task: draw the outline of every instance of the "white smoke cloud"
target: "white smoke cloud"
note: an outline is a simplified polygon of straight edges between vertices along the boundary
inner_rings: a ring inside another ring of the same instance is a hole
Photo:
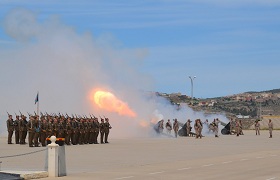
[[[183,122],[187,116],[186,112],[193,113],[190,109],[177,111],[165,101],[155,102],[154,98],[146,98],[144,91],[153,89],[153,82],[149,76],[140,72],[139,67],[143,64],[143,60],[147,55],[147,49],[124,49],[119,46],[119,42],[110,35],[102,35],[99,37],[95,37],[89,32],[81,33],[77,33],[74,28],[66,25],[56,17],[52,17],[42,22],[37,20],[37,15],[30,11],[23,9],[17,9],[12,11],[5,17],[3,25],[5,32],[17,42],[15,46],[10,46],[10,48],[0,49],[0,84],[1,98],[0,111],[1,125],[0,134],[6,134],[6,128],[5,124],[6,110],[10,113],[16,112],[20,109],[23,113],[37,111],[34,102],[37,91],[40,92],[39,103],[40,101],[40,110],[49,112],[88,115],[88,113],[109,117],[113,127],[112,132],[112,136],[117,137],[140,136],[146,136],[149,132],[149,128],[142,129],[138,124],[144,121],[148,124],[153,117],[153,112],[157,109],[165,119],[180,118]],[[137,114],[137,118],[130,118],[98,109],[92,105],[89,96],[90,91],[95,88],[99,88],[107,90],[113,93],[120,99],[127,103]]]

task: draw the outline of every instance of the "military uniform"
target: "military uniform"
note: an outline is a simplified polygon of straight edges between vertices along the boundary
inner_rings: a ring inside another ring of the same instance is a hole
[[[195,122],[194,126],[196,133],[196,138],[199,138],[197,137],[202,138],[202,133],[201,135],[202,129],[202,124],[198,118]]]
[[[240,134],[240,124],[238,120],[237,119],[235,123],[236,129],[236,136],[239,136]]]
[[[109,123],[109,119],[107,118],[105,118],[106,123],[105,121],[104,126],[105,139],[105,143],[110,143],[108,141],[108,137],[110,129],[112,128],[110,124]]]
[[[51,119],[48,119],[47,126],[47,137],[50,137],[54,135],[54,131],[53,122],[52,124]]]
[[[59,138],[63,138],[64,136],[64,129],[65,131],[64,125],[62,121],[60,121],[57,125],[57,137]]]
[[[14,125],[12,117],[12,115],[9,115],[9,119],[6,121],[8,134],[8,144],[12,144],[12,138],[14,130]]]
[[[256,135],[260,135],[260,124],[258,120],[255,122],[255,127]]]
[[[53,126],[52,124],[53,128],[53,134],[52,132],[53,136],[59,137],[58,136],[59,126],[59,122],[58,124],[57,119],[54,119]]]
[[[93,119],[90,119],[88,123],[89,127],[89,144],[93,144],[94,142],[94,124]]]
[[[29,120],[27,124],[28,132],[28,139],[29,147],[33,147],[34,145],[33,141],[35,132],[34,120],[33,117],[29,117]]]
[[[77,139],[78,135],[78,126],[76,120],[76,118],[74,118],[71,122],[72,131],[71,138],[71,142],[73,145],[77,145],[78,141]]]
[[[175,135],[176,139],[177,137],[179,128],[179,124],[178,123],[176,118],[173,124],[173,127]]]
[[[16,115],[16,121],[15,119],[14,124],[15,138],[15,143],[18,144],[19,144],[19,120],[20,122],[19,117],[20,116]]]
[[[71,122],[69,119],[68,122],[66,124],[66,128],[65,133],[66,131],[65,138],[65,143],[68,145],[70,145],[70,141],[72,134],[72,127]]]
[[[42,124],[41,122],[40,131],[40,141],[43,147],[47,146],[46,145],[46,139],[48,135],[48,127],[49,127],[48,123],[44,118]]]
[[[85,132],[83,120],[81,119],[78,126],[79,128],[79,144],[82,145],[84,144],[84,140]]]
[[[165,126],[167,130],[167,133],[170,134],[171,134],[172,126],[170,120],[168,119],[167,123],[166,121],[166,126]]]
[[[89,125],[86,119],[84,121],[84,144],[88,144],[89,138]]]
[[[37,118],[38,117],[35,117],[36,119],[35,118],[34,125],[35,130],[34,135],[34,141],[33,139],[35,147],[39,147],[39,143],[40,133],[40,123],[38,119]]]
[[[27,135],[27,125],[28,121],[27,123],[26,118],[24,115],[21,115],[21,118],[19,122],[19,136],[20,144],[26,144],[25,140]]]
[[[101,119],[101,123],[99,124],[100,134],[100,143],[102,144],[104,143],[103,139],[104,141],[104,132],[105,134],[104,130],[105,126],[104,121],[104,119]]]
[[[98,144],[98,138],[100,126],[98,120],[98,118],[96,118],[94,119],[94,123],[93,126],[94,124],[93,130],[94,128],[94,144]]]

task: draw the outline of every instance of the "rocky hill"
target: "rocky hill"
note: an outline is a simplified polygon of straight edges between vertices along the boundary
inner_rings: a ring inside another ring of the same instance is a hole
[[[221,97],[201,99],[195,98],[191,99],[191,97],[185,95],[181,95],[181,93],[174,93],[170,94],[162,93],[157,93],[157,95],[167,98],[172,104],[180,105],[180,103],[188,103],[190,107],[197,111],[203,111],[206,113],[225,113],[228,118],[234,118],[247,119],[246,124],[249,128],[256,119],[264,119],[268,117],[279,117],[279,122],[280,120],[280,89],[275,89],[271,90],[257,92],[253,91],[237,94]],[[280,122],[279,126],[280,129]]]

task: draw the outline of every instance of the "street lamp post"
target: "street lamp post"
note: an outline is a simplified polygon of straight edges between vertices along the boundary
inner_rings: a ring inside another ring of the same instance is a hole
[[[191,81],[191,104],[193,104],[193,82],[196,77],[196,76],[191,77],[190,75],[189,77]]]

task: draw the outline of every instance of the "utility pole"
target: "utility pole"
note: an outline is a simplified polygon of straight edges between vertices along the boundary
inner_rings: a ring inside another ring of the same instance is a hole
[[[191,81],[191,104],[193,104],[193,82],[196,77],[196,76],[191,77],[190,75],[189,77]]]

